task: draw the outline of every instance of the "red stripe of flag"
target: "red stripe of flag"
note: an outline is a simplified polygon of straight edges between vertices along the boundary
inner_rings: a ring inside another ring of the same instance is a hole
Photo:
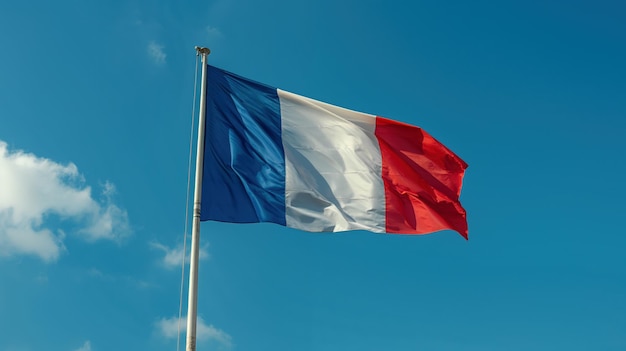
[[[446,147],[420,128],[377,116],[375,134],[378,139],[382,156],[382,176],[385,188],[386,210],[386,232],[392,233],[423,234],[446,229],[453,229],[467,239],[468,231],[466,212],[459,202],[462,181],[467,164]]]

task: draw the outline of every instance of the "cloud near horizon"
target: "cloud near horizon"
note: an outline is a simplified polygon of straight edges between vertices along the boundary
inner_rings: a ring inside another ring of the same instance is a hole
[[[81,347],[75,350],[76,351],[91,351],[91,344],[89,340],[87,340]]]
[[[209,341],[217,342],[221,346],[227,348],[232,348],[232,337],[225,332],[211,325],[207,325],[202,318],[198,316],[196,331],[196,337],[198,342]],[[158,333],[162,336],[169,339],[174,339],[177,337],[178,329],[178,317],[173,317],[171,318],[161,318],[156,324]],[[187,317],[183,316],[180,324],[182,333],[186,331],[186,323]]]
[[[0,257],[9,257],[17,255],[34,255],[46,262],[56,261],[65,249],[64,241],[67,233],[77,236],[90,243],[102,239],[118,241],[131,233],[127,212],[113,203],[111,198],[115,190],[114,184],[108,182],[104,184],[101,199],[94,199],[91,187],[84,185],[85,181],[74,163],[63,165],[42,157],[20,151],[9,150],[5,142],[0,141]]]

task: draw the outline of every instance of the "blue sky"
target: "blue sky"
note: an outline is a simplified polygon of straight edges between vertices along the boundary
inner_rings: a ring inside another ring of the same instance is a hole
[[[201,319],[199,350],[591,350],[626,350],[626,243],[623,175],[626,170],[626,7],[621,1],[374,1],[261,2],[245,0],[191,1],[73,1],[0,2],[0,259],[0,351],[95,351],[127,349],[175,350],[179,301],[180,257],[184,227],[188,153],[196,45],[211,47],[210,63],[258,81],[333,104],[421,126],[469,163],[461,200],[468,213],[470,241],[449,230],[421,237],[365,233],[311,234],[269,224],[241,225],[207,222],[202,225],[199,307]]]

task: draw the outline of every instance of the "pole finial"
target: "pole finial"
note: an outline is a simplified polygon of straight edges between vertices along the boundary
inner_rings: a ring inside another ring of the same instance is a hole
[[[203,47],[195,46],[195,50],[196,50],[198,54],[203,55],[209,55],[211,51],[210,50],[209,48]]]

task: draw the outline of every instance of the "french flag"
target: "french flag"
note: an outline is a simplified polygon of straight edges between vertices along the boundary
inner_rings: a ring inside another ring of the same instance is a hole
[[[206,119],[202,189],[201,219],[241,223],[268,222],[312,232],[360,230],[385,233],[423,234],[448,229],[456,231],[466,238],[468,234],[466,212],[459,201],[463,177],[467,164],[451,151],[420,128],[373,115],[357,112],[318,101],[256,82],[208,65]]]

